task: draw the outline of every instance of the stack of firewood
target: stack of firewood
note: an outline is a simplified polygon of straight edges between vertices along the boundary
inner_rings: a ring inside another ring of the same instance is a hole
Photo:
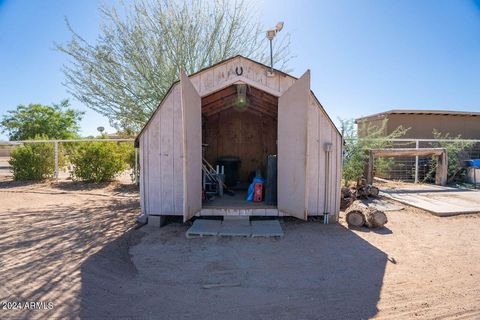
[[[379,189],[372,185],[367,184],[365,179],[359,179],[356,184],[353,188],[343,187],[341,190],[341,203],[340,210],[344,211],[351,206],[356,199],[367,199],[370,197],[377,197],[379,194]]]
[[[371,228],[379,228],[384,226],[388,221],[387,217],[384,212],[368,206],[364,204],[360,201],[355,201],[348,209],[346,212],[346,220],[349,226],[359,227],[364,226]]]
[[[383,227],[387,222],[387,218],[384,212],[368,206],[356,199],[367,199],[370,197],[377,197],[379,194],[379,189],[372,185],[367,184],[365,179],[359,179],[353,188],[344,187],[341,191],[341,210],[346,212],[346,220],[349,226],[359,227],[364,226],[371,228],[376,228]]]

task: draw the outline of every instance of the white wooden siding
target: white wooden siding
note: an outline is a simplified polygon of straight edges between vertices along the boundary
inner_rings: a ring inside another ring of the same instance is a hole
[[[139,138],[141,171],[140,178],[141,209],[143,213],[158,215],[183,215],[184,196],[183,175],[183,127],[181,107],[180,87],[178,83],[173,86]],[[307,150],[307,177],[306,184],[307,192],[305,205],[309,215],[322,215],[324,211],[325,197],[325,159],[324,144],[328,142],[332,143],[330,178],[330,193],[328,211],[332,214],[338,214],[339,210],[342,141],[340,135],[317,100],[310,93],[310,103],[308,111]],[[292,77],[276,72],[273,77],[267,77],[268,68],[241,57],[236,57],[189,77],[193,85],[202,97],[222,89],[238,82],[244,82],[276,96],[281,96],[296,80]],[[236,71],[240,72],[243,67],[243,73],[238,76]]]
[[[338,214],[340,205],[339,200],[340,195],[341,163],[341,159],[342,141],[341,137],[331,123],[326,114],[312,95],[309,112],[307,152],[307,208],[309,216],[323,215],[325,208],[325,202],[327,201],[326,211],[332,214]],[[330,169],[328,173],[330,176],[330,182],[327,187],[330,192],[329,198],[326,200],[326,192],[325,185],[326,173],[325,169],[326,163],[326,155],[324,149],[325,143],[332,143],[332,147],[330,157]]]

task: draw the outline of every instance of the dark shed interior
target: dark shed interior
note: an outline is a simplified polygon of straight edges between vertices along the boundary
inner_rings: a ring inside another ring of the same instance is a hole
[[[249,177],[259,168],[264,173],[266,159],[267,155],[277,154],[277,130],[278,98],[261,90],[245,85],[232,85],[212,94],[202,98],[202,139],[204,146],[204,158],[213,166],[220,157],[239,157],[241,162],[239,172],[239,185],[245,187],[248,183]],[[239,99],[246,99],[246,103],[239,103]]]

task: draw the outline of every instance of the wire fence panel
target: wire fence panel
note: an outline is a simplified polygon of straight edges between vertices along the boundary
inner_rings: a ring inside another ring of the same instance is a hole
[[[409,182],[432,182],[432,173],[435,163],[431,157],[394,157],[390,158],[376,158],[374,164],[374,175],[377,177],[392,180],[399,180]],[[430,148],[447,147],[451,144],[456,143],[464,143],[469,145],[463,149],[457,157],[461,161],[471,159],[480,159],[480,140],[442,139],[393,139],[386,141],[387,148]],[[347,149],[344,154],[348,153]]]
[[[34,140],[12,141],[0,141],[0,181],[5,180],[9,180],[13,178],[12,169],[9,163],[11,158],[10,156],[14,149],[20,146],[28,144],[35,144],[42,143],[51,144],[52,148],[52,155],[55,166],[55,171],[54,178],[57,180],[71,177],[72,167],[70,160],[73,155],[74,150],[86,143],[94,143],[99,142],[106,143],[129,144],[133,145],[134,139],[128,138],[115,138],[113,139],[83,139],[61,140]],[[138,181],[138,153],[135,149],[134,156],[134,160],[133,168],[129,174],[134,183]]]

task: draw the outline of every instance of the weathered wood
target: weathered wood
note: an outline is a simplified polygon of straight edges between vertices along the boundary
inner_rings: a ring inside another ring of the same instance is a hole
[[[382,211],[373,208],[369,208],[364,212],[365,216],[365,224],[370,228],[380,228],[384,226],[388,221],[386,214]]]
[[[373,150],[369,150],[369,156],[367,174],[367,178],[366,180],[367,184],[371,184],[373,183],[374,167],[374,152]]]
[[[371,185],[368,185],[367,188],[367,192],[369,195],[370,196],[376,197],[378,196],[380,191],[379,188]]]
[[[209,144],[205,149],[205,157],[210,163],[214,164],[218,157],[225,156],[232,156],[239,157],[242,161],[240,169],[240,178],[243,182],[247,182],[249,174],[259,168],[264,167],[267,155],[272,154],[277,154],[277,123],[276,119],[270,117],[266,117],[251,110],[240,112],[233,108],[230,108],[212,116],[204,116],[204,143]]]
[[[414,148],[393,148],[389,149],[372,149],[368,150],[369,154],[369,160],[368,160],[366,177],[368,185],[373,183],[374,167],[374,157],[405,157],[428,156],[436,156],[438,161],[437,162],[437,166],[435,183],[438,185],[446,185],[447,181],[448,171],[448,157],[447,152],[445,148],[424,148],[420,149]]]
[[[342,187],[344,188],[341,188],[340,210],[344,211],[350,207],[356,199],[356,194],[354,191],[347,187]]]
[[[278,200],[278,210],[284,212],[301,219],[307,219],[306,200],[306,171],[307,122],[310,88],[310,71],[308,71],[299,79],[279,98],[278,109]]]
[[[388,221],[387,217],[385,213],[372,207],[366,205],[360,201],[355,201],[348,209],[346,213],[346,219],[348,224],[358,227],[364,225],[370,228],[379,228],[384,226]],[[359,224],[363,221],[363,222],[360,226]]]
[[[435,182],[437,185],[441,185],[444,186],[447,184],[448,172],[448,156],[446,152],[445,151],[442,155],[437,158],[437,164]]]
[[[308,125],[307,160],[307,182],[308,198],[307,207],[309,214],[318,214],[318,204],[319,198],[318,189],[319,185],[318,178],[319,154],[318,150],[319,124],[319,115],[316,109],[310,105],[308,112]]]
[[[445,152],[445,148],[423,148],[419,149],[413,148],[388,148],[386,149],[369,149],[373,154],[373,156],[378,157],[405,157],[426,156],[441,156]]]
[[[184,211],[185,188],[183,179],[185,175],[184,160],[183,147],[186,122],[182,115],[182,104],[180,83],[176,83],[171,89],[139,136],[140,145],[141,193],[142,213],[166,215],[171,214],[182,215]],[[267,68],[242,57],[237,57],[190,76],[189,78],[201,97],[205,98],[204,103],[208,110],[214,106],[222,109],[222,103],[218,103],[219,99],[236,97],[236,84],[243,83],[248,85],[247,95],[252,97],[250,110],[244,113],[246,117],[260,119],[255,126],[251,123],[245,127],[254,132],[253,137],[238,138],[235,134],[235,130],[229,130],[228,138],[222,144],[238,145],[241,141],[258,138],[261,142],[256,147],[245,147],[245,154],[251,159],[264,158],[264,156],[252,156],[256,153],[261,154],[256,148],[261,144],[264,154],[277,154],[277,131],[278,98],[298,80],[280,72],[275,72],[273,77],[266,77]],[[322,215],[325,209],[331,214],[338,214],[340,199],[341,138],[322,106],[314,97],[313,93],[309,92],[305,94],[309,102],[308,118],[314,117],[316,127],[309,131],[305,149],[315,157],[305,159],[306,172],[303,179],[305,180],[304,201],[305,210],[297,214]],[[327,142],[332,143],[330,179],[328,197],[325,188],[325,154],[322,146]],[[219,153],[215,150],[221,147],[212,142],[206,150],[205,158],[210,158]],[[220,134],[218,128],[206,129],[204,136]],[[250,159],[251,168],[259,163]],[[172,123],[166,118],[174,116]],[[171,108],[173,104],[173,108],[166,112],[162,109]],[[295,103],[288,107],[295,108]],[[284,186],[290,190],[291,185]],[[212,118],[219,117],[216,113]],[[170,131],[171,137],[166,136]],[[173,201],[173,205],[166,203]],[[293,109],[292,113],[298,110]]]
[[[183,124],[181,102],[181,93],[180,86],[177,86],[172,92],[174,104],[173,117],[173,142],[173,153],[174,162],[173,160],[174,182],[172,188],[173,188],[174,198],[174,211],[175,215],[183,215],[183,203],[184,199],[183,174],[184,170],[183,161]]]
[[[181,76],[181,92],[184,138],[183,142],[184,156],[184,210],[184,221],[188,220],[201,210],[201,198],[202,192],[201,185],[202,169],[201,171],[202,159],[202,139],[201,106],[201,98],[186,74],[182,71]],[[172,181],[172,184],[176,182]]]
[[[361,210],[353,209],[349,209],[346,214],[346,219],[347,223],[349,226],[360,227],[364,225],[365,223],[365,217],[362,211]]]

